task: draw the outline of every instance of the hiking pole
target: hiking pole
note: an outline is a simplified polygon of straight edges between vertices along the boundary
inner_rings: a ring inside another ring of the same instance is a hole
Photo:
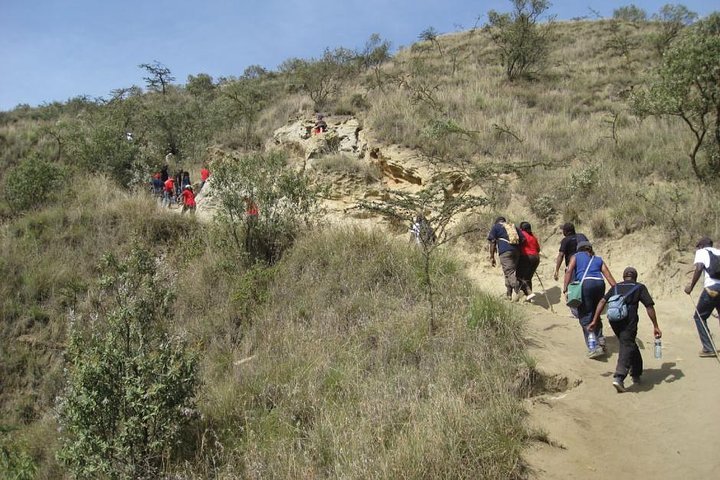
[[[541,279],[536,270],[535,274],[540,284],[547,302],[552,313],[555,313],[552,305],[549,300],[549,298],[543,284]]]
[[[718,353],[710,332],[706,324],[706,321],[703,321],[698,311],[696,306],[690,297],[689,300],[693,305],[693,307],[695,314],[700,321],[700,323],[708,337],[713,350],[714,355],[719,364],[720,363],[720,359],[717,354]]]

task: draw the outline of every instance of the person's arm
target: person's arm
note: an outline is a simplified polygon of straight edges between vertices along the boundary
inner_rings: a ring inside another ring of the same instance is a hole
[[[601,269],[602,272],[604,276],[608,281],[611,287],[614,287],[617,283],[608,268],[605,262],[603,262]]]
[[[564,258],[564,254],[562,251],[558,253],[555,264],[554,279],[555,280],[557,281],[559,277],[559,270],[562,264]]]
[[[488,252],[490,256],[491,264],[494,268],[496,265],[495,255],[496,245],[496,241],[494,240],[490,240],[489,245],[489,252]]]
[[[654,333],[655,338],[660,338],[662,337],[662,333],[660,329],[659,328],[657,321],[656,312],[653,305],[646,307],[646,309],[647,313],[653,325]]]
[[[685,293],[689,295],[692,291],[695,285],[698,281],[704,270],[704,265],[701,263],[695,263],[695,271],[693,272],[693,276],[689,285],[684,288]]]
[[[598,304],[593,316],[591,323],[587,325],[586,330],[589,331],[594,331],[596,327],[599,322],[599,318],[607,302],[605,298],[603,297]]]
[[[568,286],[571,281],[572,273],[575,269],[576,265],[576,259],[574,255],[570,261],[564,275],[563,293],[567,293]]]

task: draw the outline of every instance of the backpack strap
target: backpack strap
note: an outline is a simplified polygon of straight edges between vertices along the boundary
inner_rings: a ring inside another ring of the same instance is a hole
[[[581,285],[583,283],[586,276],[588,272],[592,262],[595,257],[593,256],[592,256],[589,261],[584,273],[580,281]]]

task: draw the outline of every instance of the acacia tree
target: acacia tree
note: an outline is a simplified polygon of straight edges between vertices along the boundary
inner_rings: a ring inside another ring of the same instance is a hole
[[[657,51],[661,56],[684,27],[693,23],[698,17],[697,13],[691,11],[683,5],[665,4],[657,14],[653,15],[652,19],[659,24],[660,28],[659,32],[652,36],[652,41]]]
[[[714,13],[682,32],[665,53],[662,64],[655,73],[655,77],[646,88],[639,91],[633,98],[633,107],[639,115],[671,116],[680,118],[694,136],[694,146],[688,154],[694,173],[698,179],[711,179],[720,171],[720,62],[720,13]],[[706,160],[706,166],[702,167],[699,160],[704,156]]]
[[[531,75],[540,71],[549,54],[549,46],[551,31],[546,27],[541,29],[538,25],[540,18],[550,7],[550,2],[546,0],[512,0],[513,11],[509,13],[499,13],[494,10],[488,11],[488,23],[487,28],[494,43],[499,47],[501,63],[509,80],[513,80],[523,76]]]
[[[142,77],[149,89],[155,91],[160,91],[164,96],[166,93],[166,88],[176,79],[172,75],[171,70],[156,60],[151,63],[146,63],[138,65],[138,67],[144,69],[148,74],[148,76]]]
[[[343,48],[338,48],[334,50],[326,49],[322,58],[316,60],[290,59],[283,63],[281,69],[292,76],[298,83],[301,90],[307,93],[314,103],[315,109],[319,111],[326,107],[330,99],[338,93],[344,83],[352,72],[357,56],[356,52]]]
[[[413,223],[417,215],[422,215],[433,230],[434,235],[421,231],[418,239],[423,262],[422,282],[426,299],[430,308],[429,323],[430,332],[434,333],[437,327],[436,322],[434,294],[435,295],[431,265],[434,254],[439,247],[462,236],[477,231],[479,226],[457,231],[450,231],[449,227],[460,215],[487,204],[487,199],[469,193],[470,179],[466,178],[465,186],[458,192],[451,192],[447,185],[458,182],[459,178],[452,179],[446,178],[445,181],[438,179],[421,190],[414,193],[395,191],[389,191],[383,200],[376,201],[362,201],[357,204],[359,208],[373,211],[391,219],[409,224]]]

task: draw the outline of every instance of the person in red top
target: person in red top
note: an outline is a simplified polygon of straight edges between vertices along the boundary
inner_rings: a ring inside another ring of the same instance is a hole
[[[182,197],[183,205],[181,213],[183,213],[188,210],[194,212],[196,207],[195,196],[191,185],[187,185],[182,192]]]
[[[173,177],[168,177],[164,183],[163,196],[163,200],[162,202],[163,206],[169,207],[175,192],[175,183]]]
[[[203,187],[210,175],[210,171],[205,164],[201,169],[200,171],[200,175],[201,181],[199,189],[202,190]]]
[[[531,225],[527,222],[520,222],[520,231],[525,240],[520,246],[520,255],[517,272],[518,281],[520,282],[520,288],[526,296],[525,301],[531,301],[535,295],[532,290],[532,279],[537,269],[540,259],[539,255],[540,251],[539,243],[536,237],[532,234]]]

